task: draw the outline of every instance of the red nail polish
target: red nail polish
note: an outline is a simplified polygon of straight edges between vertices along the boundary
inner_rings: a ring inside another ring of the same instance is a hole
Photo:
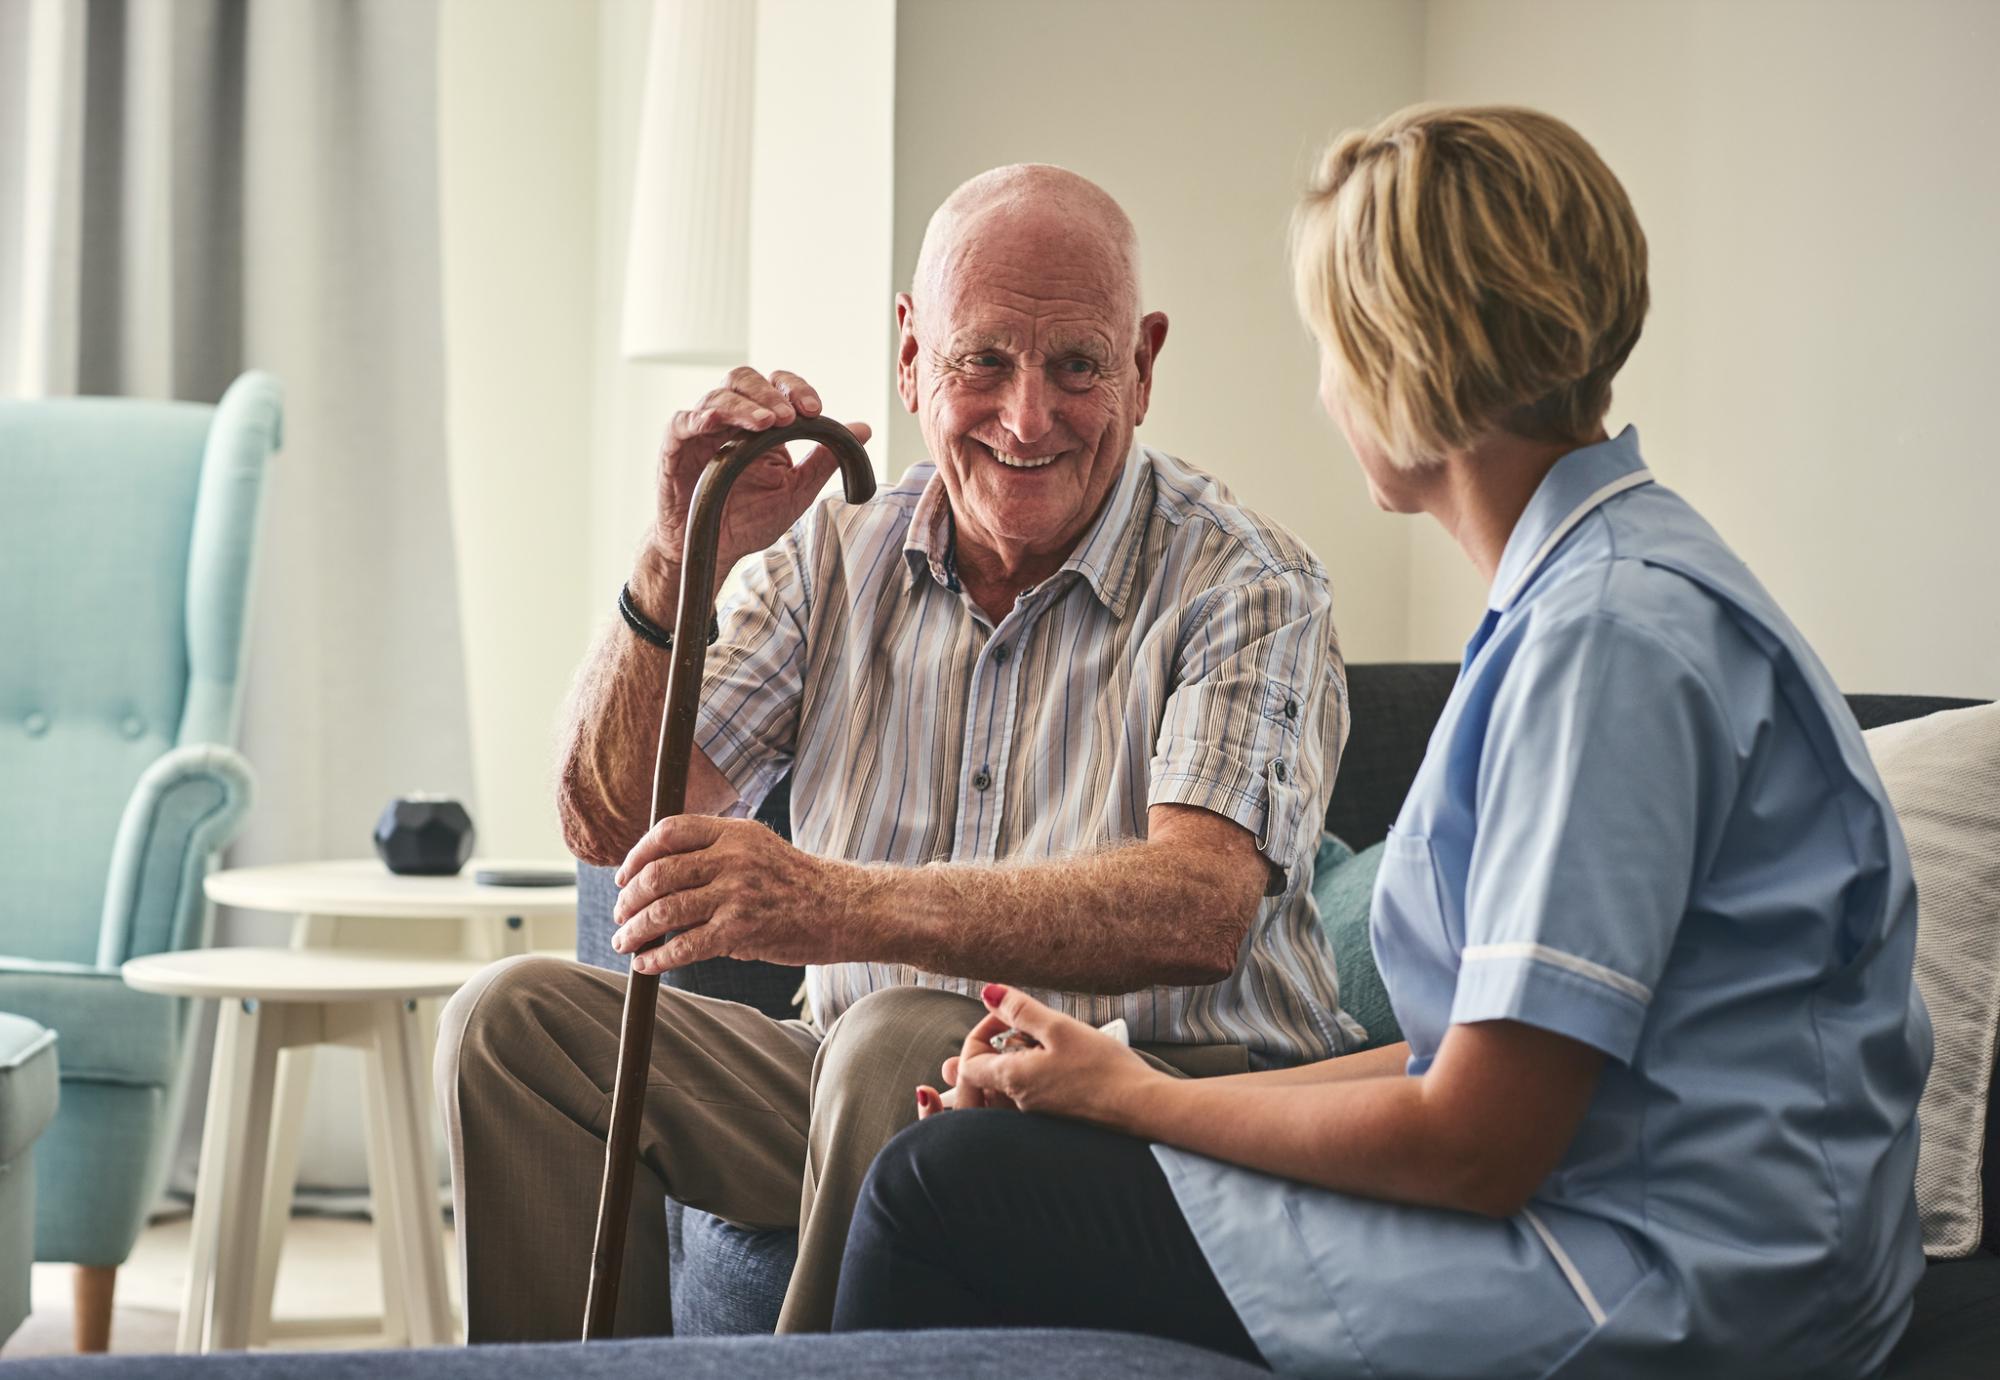
[[[989,983],[982,989],[982,998],[989,1007],[996,1007],[1005,996],[1006,989],[1003,985],[996,983]]]

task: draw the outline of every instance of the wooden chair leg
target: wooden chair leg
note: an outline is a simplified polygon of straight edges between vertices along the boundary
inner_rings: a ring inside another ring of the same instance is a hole
[[[74,1336],[76,1350],[80,1353],[102,1353],[108,1350],[116,1280],[118,1267],[76,1265],[73,1276]]]

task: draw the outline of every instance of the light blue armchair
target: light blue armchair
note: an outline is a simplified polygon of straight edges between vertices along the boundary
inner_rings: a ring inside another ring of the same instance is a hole
[[[129,957],[206,944],[211,916],[201,888],[213,855],[234,835],[250,803],[251,772],[234,749],[247,609],[265,462],[280,443],[281,397],[276,379],[254,372],[237,379],[217,406],[110,399],[0,402],[0,1011],[28,1017],[57,1033],[61,1082],[58,1115],[36,1150],[36,1258],[77,1264],[78,1349],[102,1349],[108,1336],[113,1283],[161,1186],[176,1128],[189,1061],[189,1004],[126,989],[118,968]]]

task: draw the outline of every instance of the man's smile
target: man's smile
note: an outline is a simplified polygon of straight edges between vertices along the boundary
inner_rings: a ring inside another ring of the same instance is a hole
[[[975,442],[1002,465],[1015,470],[1033,470],[1047,467],[1067,454],[1067,450],[1038,455],[1023,455],[1002,450],[982,442]]]

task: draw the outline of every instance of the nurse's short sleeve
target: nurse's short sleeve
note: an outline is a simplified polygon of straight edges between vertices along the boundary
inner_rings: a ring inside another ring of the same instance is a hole
[[[1282,895],[1310,871],[1347,726],[1344,672],[1333,628],[1330,591],[1321,573],[1289,568],[1214,593],[1191,611],[1177,648],[1175,687],[1167,700],[1150,765],[1149,805],[1193,805],[1228,818],[1250,832],[1272,869],[1268,895]]]
[[[695,742],[737,794],[738,804],[729,814],[752,814],[789,768],[796,748],[805,661],[808,594],[804,573],[811,512],[776,544],[739,564],[726,581],[717,608],[718,637],[705,662]]]
[[[1451,1016],[1453,1024],[1506,1018],[1547,1029],[1629,1061],[1692,892],[1698,868],[1735,788],[1736,754],[1724,710],[1697,667],[1647,629],[1597,610],[1530,630],[1505,670],[1493,700],[1478,766],[1477,829],[1465,890],[1465,939]]]

